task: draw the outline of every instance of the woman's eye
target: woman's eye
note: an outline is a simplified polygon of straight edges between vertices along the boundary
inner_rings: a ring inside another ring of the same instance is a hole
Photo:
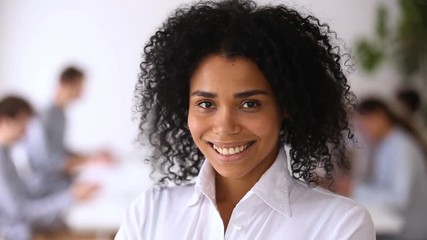
[[[260,105],[256,102],[254,101],[248,101],[246,103],[245,101],[242,105],[242,108],[247,109],[255,108],[256,107]]]
[[[206,101],[198,103],[198,106],[204,109],[209,109],[213,107],[213,104],[211,102],[207,102]]]

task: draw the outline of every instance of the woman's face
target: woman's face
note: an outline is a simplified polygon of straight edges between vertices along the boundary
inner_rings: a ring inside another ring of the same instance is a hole
[[[188,120],[188,125],[193,139],[198,147],[219,175],[226,178],[239,179],[257,179],[268,169],[275,160],[278,150],[278,141],[283,115],[273,93],[270,85],[255,63],[248,59],[239,57],[230,59],[219,55],[213,55],[205,58],[193,74],[190,83],[190,92]]]

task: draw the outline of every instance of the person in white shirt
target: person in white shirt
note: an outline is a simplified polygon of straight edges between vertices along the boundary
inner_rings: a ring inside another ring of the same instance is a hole
[[[143,194],[132,204],[116,236],[116,240],[162,239],[376,239],[372,221],[366,209],[351,200],[314,187],[321,178],[314,170],[323,166],[326,178],[332,178],[335,166],[346,166],[344,143],[350,133],[347,120],[347,111],[353,100],[346,78],[342,71],[338,49],[328,41],[332,35],[328,27],[312,16],[304,16],[284,6],[258,6],[254,1],[229,1],[201,2],[177,10],[150,39],[144,49],[144,59],[141,64],[141,72],[136,88],[137,106],[140,116],[140,138],[147,137],[153,151],[148,160],[154,167],[153,175],[158,181],[157,186]],[[283,149],[285,145],[290,146],[289,158]]]
[[[382,206],[389,211],[397,214],[403,220],[403,226],[394,236],[379,236],[380,239],[394,239],[417,240],[427,239],[427,207],[427,171],[426,146],[422,137],[409,119],[405,119],[407,115],[404,108],[398,108],[398,103],[386,98],[373,96],[362,99],[358,105],[359,114],[356,118],[358,129],[370,153],[369,162],[370,167],[367,172],[367,177],[355,185],[354,198],[362,201],[368,201],[375,205]]]

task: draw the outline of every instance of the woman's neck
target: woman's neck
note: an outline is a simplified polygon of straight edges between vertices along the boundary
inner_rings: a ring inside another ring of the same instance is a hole
[[[226,202],[234,205],[235,206],[244,196],[255,184],[258,180],[258,179],[250,181],[243,179],[228,179],[221,176],[217,174],[215,183],[216,193],[216,202]]]

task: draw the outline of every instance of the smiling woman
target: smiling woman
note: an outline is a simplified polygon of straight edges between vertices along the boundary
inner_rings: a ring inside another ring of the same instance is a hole
[[[321,178],[314,172],[317,167],[324,167],[327,178],[332,178],[335,166],[346,166],[347,162],[343,154],[345,141],[351,135],[346,116],[353,98],[342,69],[339,48],[331,44],[332,31],[313,16],[303,17],[297,12],[284,6],[258,6],[252,1],[229,0],[213,2],[202,2],[177,10],[145,45],[140,77],[136,88],[137,108],[140,113],[141,137],[148,137],[154,151],[149,160],[157,173],[159,185],[144,194],[133,203],[116,239],[375,239],[371,218],[365,209],[350,200],[314,187]],[[284,145],[290,146],[290,161],[287,160]],[[167,186],[171,182],[178,186]]]

